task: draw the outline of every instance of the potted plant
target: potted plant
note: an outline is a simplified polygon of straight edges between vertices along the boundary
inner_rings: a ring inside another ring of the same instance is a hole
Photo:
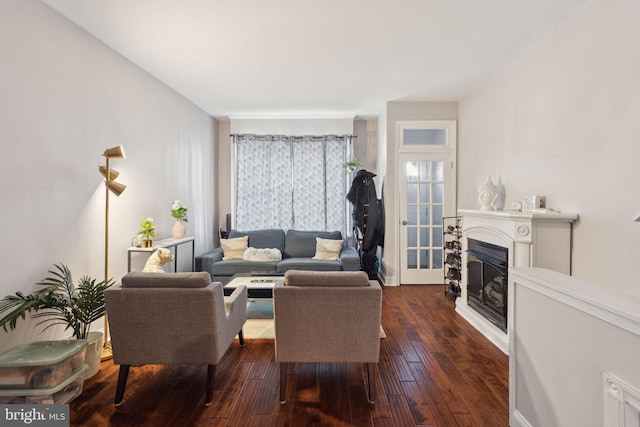
[[[345,162],[345,166],[347,170],[347,174],[352,174],[360,165],[360,163],[356,156],[352,158]]]
[[[84,276],[79,279],[75,288],[71,273],[67,266],[61,263],[54,265],[56,269],[48,272],[52,275],[36,284],[43,287],[27,295],[20,292],[6,296],[0,300],[0,325],[6,331],[15,329],[18,319],[25,319],[27,313],[35,311],[34,318],[41,319],[36,325],[47,325],[43,331],[55,325],[62,324],[73,331],[73,337],[80,339],[88,339],[90,347],[94,347],[94,351],[88,348],[87,357],[93,353],[97,353],[97,363],[89,361],[90,371],[87,378],[98,371],[103,337],[102,332],[90,332],[91,323],[103,317],[106,313],[104,291],[114,284],[112,279],[100,282],[88,276]]]
[[[137,233],[142,239],[144,247],[152,247],[152,238],[156,235],[155,230],[155,226],[153,218],[149,217],[143,220],[142,220],[140,225],[142,229]]]
[[[188,222],[187,215],[188,210],[186,206],[182,205],[180,200],[174,200],[172,207],[171,213],[172,217],[177,220],[172,228],[172,236],[177,239],[179,238],[183,238],[186,232],[184,222]]]

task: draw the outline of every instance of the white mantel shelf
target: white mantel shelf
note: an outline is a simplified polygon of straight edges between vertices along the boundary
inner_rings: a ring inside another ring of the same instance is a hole
[[[567,222],[573,222],[578,219],[578,215],[574,213],[563,213],[554,211],[540,212],[500,211],[488,211],[474,210],[458,209],[458,216],[469,216],[504,219],[521,220],[546,221]]]
[[[508,268],[540,267],[570,275],[571,269],[571,226],[579,217],[574,213],[562,213],[553,211],[537,212],[495,211],[468,210],[460,209],[457,214],[462,217],[462,266],[461,295],[456,302],[456,311],[486,337],[505,353],[509,354],[509,336],[475,310],[468,304],[467,283],[467,259],[466,250],[469,238],[500,246],[508,249]]]

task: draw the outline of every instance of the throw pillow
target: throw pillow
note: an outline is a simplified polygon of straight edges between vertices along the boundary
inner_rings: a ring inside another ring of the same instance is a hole
[[[243,259],[249,261],[275,261],[277,262],[282,260],[282,255],[280,251],[276,248],[258,248],[250,247],[244,252]]]
[[[248,236],[241,237],[228,239],[220,239],[222,250],[223,248],[223,260],[239,259],[243,259],[244,252],[248,247]]]
[[[316,237],[316,250],[315,255],[312,259],[321,260],[339,260],[339,256],[343,245],[343,240],[337,240],[323,239],[319,237]]]

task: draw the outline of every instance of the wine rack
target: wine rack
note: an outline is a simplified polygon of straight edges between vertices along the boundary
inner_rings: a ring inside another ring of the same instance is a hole
[[[461,239],[462,233],[461,222],[462,218],[456,216],[452,217],[443,217],[443,235],[444,257],[444,291],[445,295],[452,299],[457,298],[460,294],[461,289],[460,284],[462,274]]]

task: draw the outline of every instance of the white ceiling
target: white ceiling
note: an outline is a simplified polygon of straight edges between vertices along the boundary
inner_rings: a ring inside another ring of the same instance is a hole
[[[113,49],[215,117],[242,116],[378,116],[387,101],[459,101],[586,4],[588,0],[157,0],[42,0]]]

